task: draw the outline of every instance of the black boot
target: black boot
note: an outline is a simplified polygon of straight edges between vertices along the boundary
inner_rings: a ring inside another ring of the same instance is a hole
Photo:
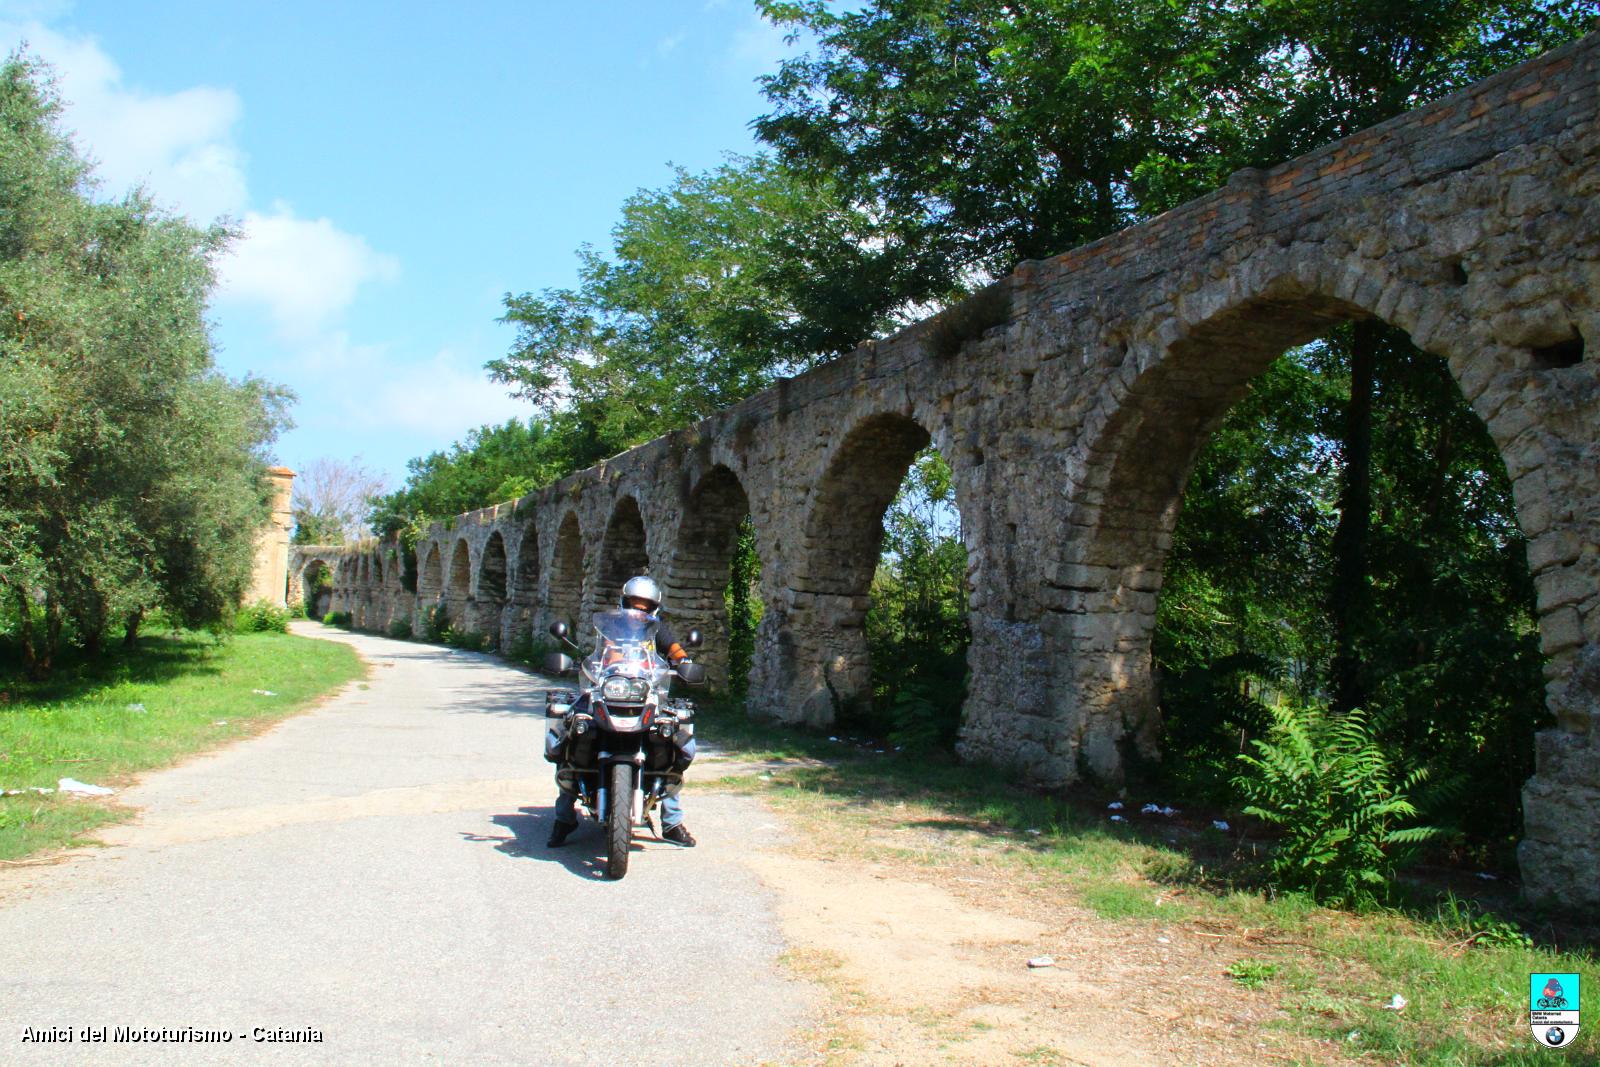
[[[683,824],[679,824],[664,831],[662,839],[682,847],[695,847],[697,841]]]
[[[574,822],[569,823],[557,821],[553,824],[547,844],[547,848],[557,848],[563,846],[567,839],[577,828],[578,824]]]

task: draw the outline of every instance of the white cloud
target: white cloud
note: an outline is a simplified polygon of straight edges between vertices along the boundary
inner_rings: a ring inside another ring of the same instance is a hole
[[[313,339],[353,302],[363,283],[395,279],[399,273],[399,260],[373,250],[363,237],[341,230],[328,218],[306,219],[298,217],[288,205],[279,202],[268,215],[249,211],[241,222],[241,238],[220,265],[220,297],[259,304],[269,312],[283,337],[299,340]]]
[[[247,199],[242,155],[231,133],[243,110],[237,94],[230,88],[199,86],[168,94],[151,94],[124,85],[122,71],[93,37],[64,35],[38,22],[0,22],[0,38],[10,49],[26,40],[30,51],[54,67],[61,95],[66,104],[65,125],[75,132],[80,149],[95,160],[105,196],[118,197],[135,185],[144,184],[159,202],[203,223],[244,209]]]
[[[240,222],[241,236],[220,265],[222,298],[262,305],[286,339],[326,345],[327,339],[318,337],[354,300],[363,284],[395,278],[399,261],[374,251],[363,237],[342,230],[329,218],[303,219],[281,202],[266,213],[250,210],[244,156],[233,135],[242,114],[241,100],[231,88],[196,86],[161,95],[125,85],[121,69],[93,37],[63,33],[36,22],[0,22],[0,42],[27,42],[31,51],[54,67],[65,106],[64,124],[75,132],[80,149],[95,160],[103,195],[117,197],[135,184],[144,184],[158,202],[205,224],[225,214]]]
[[[683,43],[687,36],[686,31],[680,31],[658,40],[656,47],[657,53],[662,56],[668,56],[673,52]]]
[[[446,442],[461,436],[467,428],[501,423],[511,418],[524,418],[533,412],[529,403],[511,397],[506,386],[491,382],[479,364],[447,349],[437,352],[431,361],[387,369],[378,380],[366,379],[360,401],[351,403],[349,414],[351,428],[405,430]]]

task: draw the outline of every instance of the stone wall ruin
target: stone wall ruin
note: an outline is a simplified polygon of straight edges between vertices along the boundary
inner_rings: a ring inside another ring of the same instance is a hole
[[[1222,415],[1273,358],[1344,320],[1374,318],[1406,330],[1420,346],[1442,357],[1504,456],[1536,586],[1551,724],[1537,738],[1537,772],[1524,793],[1526,835],[1520,854],[1528,893],[1573,907],[1600,905],[1600,366],[1593,349],[1600,336],[1600,36],[1592,35],[1454,95],[1269,170],[1240,172],[1218,191],[1145,223],[1049,260],[1030,262],[964,304],[776,386],[694,426],[659,438],[530,495],[436,525],[416,549],[412,592],[397,546],[298,551],[290,575],[321,558],[336,569],[333,606],[375,631],[442,603],[453,625],[482,631],[501,646],[610,600],[626,574],[646,568],[666,586],[675,624],[705,630],[713,673],[726,665],[725,587],[734,532],[745,513],[754,521],[764,610],[751,677],[752,708],[763,716],[821,724],[868,691],[863,619],[884,509],[917,449],[932,441],[952,467],[970,562],[971,683],[960,750],[1054,788],[1086,776],[1116,782],[1130,753],[1155,754],[1159,727],[1150,645],[1163,567],[1193,458]]]

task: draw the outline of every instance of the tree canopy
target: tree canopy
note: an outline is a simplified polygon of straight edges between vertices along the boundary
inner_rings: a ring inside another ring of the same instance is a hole
[[[0,68],[0,468],[0,582],[6,622],[31,672],[45,672],[66,637],[95,653],[113,621],[135,628],[143,612],[159,606],[191,626],[219,621],[232,609],[248,585],[257,537],[270,514],[264,451],[284,421],[285,393],[260,381],[230,382],[214,369],[205,319],[205,300],[214,280],[212,262],[231,235],[223,227],[198,228],[161,210],[140,189],[112,202],[96,199],[91,171],[60,126],[60,104],[48,71],[33,59],[13,55]]]

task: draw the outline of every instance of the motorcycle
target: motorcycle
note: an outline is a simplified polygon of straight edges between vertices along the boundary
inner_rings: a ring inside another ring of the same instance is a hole
[[[621,880],[626,874],[632,836],[636,825],[652,828],[651,815],[664,799],[678,793],[688,761],[680,755],[693,734],[693,704],[667,695],[673,676],[695,686],[705,683],[705,667],[685,661],[672,668],[655,649],[656,618],[642,611],[623,608],[597,613],[592,618],[596,638],[593,650],[585,655],[562,622],[553,623],[549,632],[584,657],[580,664],[563,652],[550,653],[543,662],[547,673],[558,676],[579,673],[581,690],[552,690],[547,693],[546,758],[558,764],[557,779],[562,790],[576,793],[579,806],[606,829],[608,878]],[[690,649],[702,643],[699,631],[690,630],[684,641]]]

